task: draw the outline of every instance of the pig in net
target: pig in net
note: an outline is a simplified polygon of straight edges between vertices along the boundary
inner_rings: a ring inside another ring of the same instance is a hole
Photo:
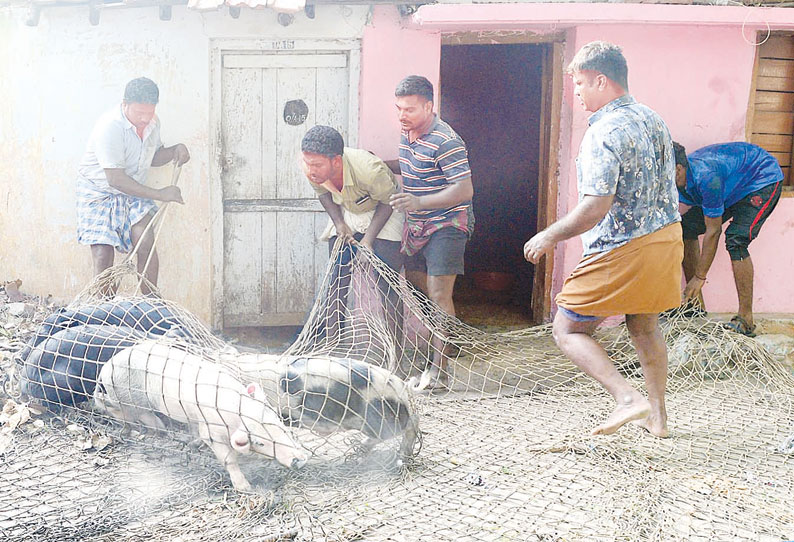
[[[590,437],[588,431],[611,412],[611,397],[569,363],[554,345],[548,325],[504,333],[482,332],[449,316],[362,247],[336,246],[321,291],[297,340],[281,355],[239,351],[210,333],[192,314],[163,299],[132,295],[140,279],[132,270],[114,270],[40,325],[8,369],[7,388],[15,394],[16,428],[4,444],[0,482],[0,535],[9,540],[308,540],[326,541],[781,540],[794,538],[794,445],[794,377],[755,341],[728,331],[712,320],[672,317],[662,320],[670,358],[668,392],[671,439],[655,439],[631,425],[608,437]],[[623,324],[597,332],[622,374],[642,390],[642,373]],[[48,413],[33,416],[39,427],[19,415],[36,404],[44,404]],[[106,299],[110,283],[119,294]]]

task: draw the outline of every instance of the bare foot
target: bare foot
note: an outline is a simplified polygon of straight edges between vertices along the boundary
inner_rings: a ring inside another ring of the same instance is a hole
[[[660,438],[669,438],[669,431],[665,420],[663,420],[652,414],[645,418],[633,421],[632,423],[644,429],[653,436]]]
[[[615,433],[621,427],[626,423],[645,418],[650,414],[650,404],[645,398],[633,398],[628,402],[619,404],[605,422],[593,429],[591,435],[606,435]]]

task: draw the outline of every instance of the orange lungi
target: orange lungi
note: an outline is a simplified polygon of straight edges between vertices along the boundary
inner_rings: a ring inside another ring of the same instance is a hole
[[[680,222],[675,222],[653,233],[632,240],[616,249],[591,255],[583,258],[567,279],[555,300],[558,305],[582,315],[603,317],[624,314],[640,314],[659,313],[678,306],[681,302],[681,267],[683,256],[683,244]]]

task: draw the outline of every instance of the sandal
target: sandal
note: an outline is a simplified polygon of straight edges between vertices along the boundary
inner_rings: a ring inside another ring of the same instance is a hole
[[[736,314],[728,323],[723,324],[725,328],[748,337],[756,337],[755,331],[756,327],[755,325],[750,326],[748,322],[742,317]]]

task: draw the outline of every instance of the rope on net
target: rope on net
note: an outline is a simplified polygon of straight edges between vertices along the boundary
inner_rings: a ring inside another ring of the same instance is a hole
[[[46,317],[5,375],[19,408],[41,404],[49,411],[16,427],[0,456],[0,537],[10,540],[325,540],[330,541],[777,540],[794,538],[794,455],[786,444],[794,432],[794,376],[753,340],[724,329],[718,322],[674,316],[661,320],[670,359],[667,398],[671,439],[656,439],[632,425],[609,437],[590,437],[589,432],[612,408],[610,396],[570,364],[554,345],[549,325],[504,333],[483,332],[448,315],[363,246],[337,243],[317,298],[298,339],[282,355],[239,350],[213,335],[197,318],[173,302],[136,293],[142,277],[127,265],[101,276],[67,307]],[[634,387],[642,390],[641,370],[624,324],[599,330],[596,336]]]

